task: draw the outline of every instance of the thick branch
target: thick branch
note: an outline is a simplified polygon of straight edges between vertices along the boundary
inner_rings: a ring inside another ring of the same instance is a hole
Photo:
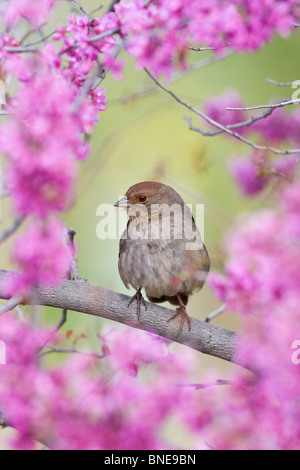
[[[237,335],[232,331],[195,319],[191,317],[191,332],[186,326],[177,338],[179,325],[176,320],[169,322],[175,311],[147,302],[147,312],[143,308],[138,322],[135,302],[128,309],[129,297],[91,284],[83,281],[65,280],[60,285],[50,288],[38,288],[33,297],[36,304],[74,311],[109,319],[136,328],[155,333],[170,340],[181,343],[205,354],[210,355],[248,367],[243,361],[236,357],[234,353],[237,342]],[[0,270],[0,298],[7,299],[4,288],[5,280],[10,273],[6,271]]]

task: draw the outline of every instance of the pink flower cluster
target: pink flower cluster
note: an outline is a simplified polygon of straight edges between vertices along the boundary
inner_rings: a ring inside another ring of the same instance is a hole
[[[235,0],[228,2],[220,0],[211,0],[207,2],[200,2],[196,0],[157,0],[149,2],[142,0],[121,1],[114,6],[120,21],[121,34],[126,38],[126,47],[128,52],[136,58],[138,67],[147,67],[155,74],[169,75],[177,65],[186,66],[187,47],[191,46],[204,45],[214,48],[221,53],[224,47],[228,46],[237,51],[255,51],[271,39],[276,31],[285,36],[290,32],[296,20],[296,14],[295,10],[298,4],[297,0],[279,1],[262,0],[257,1],[245,0]]]
[[[237,157],[232,159],[230,163],[230,169],[240,188],[247,196],[255,195],[263,190],[269,183],[276,182],[275,184],[289,182],[293,180],[298,164],[298,156],[294,155],[279,157],[274,157],[270,152],[253,150],[246,158]],[[285,108],[278,108],[273,111],[271,115],[266,118],[258,120],[249,126],[244,126],[233,129],[241,135],[251,139],[255,136],[259,144],[270,146],[279,146],[285,144],[299,147],[300,143],[299,131],[300,119],[300,110],[298,106],[290,112]],[[249,121],[250,114],[242,110],[227,110],[228,107],[239,108],[245,108],[245,104],[237,92],[229,90],[222,95],[206,101],[204,112],[211,118],[224,125],[229,126]]]
[[[8,316],[0,317],[0,338],[6,345],[6,364],[1,365],[0,397],[1,409],[6,421],[18,430],[19,435],[11,444],[14,448],[25,449],[33,448],[36,440],[44,444],[51,449],[103,449],[124,450],[172,448],[172,444],[168,442],[162,431],[167,419],[176,417],[180,419],[181,404],[186,400],[189,392],[178,387],[183,376],[187,376],[192,367],[187,368],[186,363],[191,363],[191,354],[176,357],[168,351],[167,345],[162,343],[160,339],[146,333],[138,334],[128,330],[121,332],[116,330],[104,335],[103,349],[105,353],[101,359],[88,354],[75,354],[60,366],[45,367],[39,355],[39,351],[51,336],[50,332],[37,330]],[[151,380],[144,380],[140,376],[140,371],[145,368],[151,376]],[[135,374],[128,373],[127,364],[135,364]]]
[[[119,26],[118,19],[114,13],[105,13],[102,18],[96,18],[90,19],[86,16],[77,16],[74,14],[68,15],[68,26],[58,26],[53,37],[54,41],[62,41],[63,44],[59,52],[59,55],[65,54],[68,61],[68,67],[64,67],[64,73],[68,78],[79,86],[85,81],[88,74],[95,65],[95,61],[99,59],[100,64],[99,69],[99,74],[103,73],[101,69],[108,67],[116,78],[122,78],[121,73],[122,65],[121,61],[116,62],[114,55],[114,50],[116,43],[115,37],[106,33],[117,30]],[[103,35],[103,39],[93,39],[99,35]]]
[[[6,344],[6,365],[1,365],[0,398],[1,410],[6,420],[19,431],[19,437],[11,445],[16,448],[32,448],[34,439],[53,449],[169,449],[175,446],[163,435],[166,423],[175,419],[184,431],[188,430],[198,448],[231,449],[300,449],[300,433],[298,424],[300,419],[299,389],[300,383],[300,363],[293,361],[295,340],[299,342],[300,320],[299,310],[300,294],[300,187],[298,182],[281,191],[279,208],[275,210],[263,210],[243,219],[228,235],[226,244],[228,256],[224,275],[212,274],[210,283],[221,300],[240,316],[240,335],[235,354],[240,363],[252,369],[232,368],[228,385],[217,385],[214,373],[207,377],[207,384],[196,389],[188,385],[195,381],[195,354],[187,350],[175,355],[171,354],[168,342],[150,334],[137,333],[132,330],[111,330],[99,336],[102,350],[98,356],[77,354],[58,366],[46,367],[38,354],[47,341],[55,341],[51,332],[34,329],[6,314],[0,318],[0,340]],[[60,338],[60,346],[64,347],[65,340]]]
[[[18,93],[9,109],[14,117],[1,127],[0,142],[2,151],[9,157],[10,164],[7,179],[7,186],[13,197],[17,211],[21,214],[27,214],[36,213],[44,218],[52,210],[61,211],[67,204],[76,173],[75,156],[82,158],[82,147],[77,120],[72,118],[71,109],[73,96],[69,86],[57,76],[53,75],[46,71],[32,78]]]

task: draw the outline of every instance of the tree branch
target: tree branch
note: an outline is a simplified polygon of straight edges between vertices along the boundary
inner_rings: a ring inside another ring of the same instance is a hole
[[[10,226],[1,233],[0,234],[0,244],[2,243],[18,229],[25,219],[25,216],[20,216],[14,220]]]
[[[261,109],[271,109],[280,108],[291,105],[292,104],[298,104],[300,103],[300,99],[285,99],[275,104],[273,104],[259,105],[251,107],[229,107],[225,108],[228,110],[235,111],[249,111]]]
[[[169,322],[175,311],[147,302],[147,311],[142,309],[140,320],[137,319],[135,302],[128,308],[130,297],[96,286],[84,281],[64,280],[60,285],[53,287],[41,287],[36,290],[32,298],[35,304],[84,313],[115,321],[132,327],[151,332],[168,339],[183,344],[203,353],[250,368],[242,359],[236,356],[235,352],[238,336],[235,332],[191,318],[191,332],[186,327],[177,338],[179,324],[176,320]],[[0,298],[7,299],[4,288],[6,277],[13,273],[8,271],[0,270]],[[30,299],[26,299],[23,303],[30,303]]]
[[[14,309],[16,307],[21,303],[22,303],[23,298],[20,296],[15,296],[17,297],[12,297],[4,303],[5,304],[0,305],[0,315]]]
[[[300,153],[300,149],[280,149],[268,146],[264,146],[256,144],[245,138],[238,133],[232,130],[233,127],[227,126],[222,125],[191,105],[180,98],[176,94],[161,83],[152,75],[148,69],[144,68],[146,72],[156,85],[171,96],[171,97],[190,111],[221,131],[220,133],[224,132],[242,142],[248,145],[256,150],[267,150],[273,153],[278,154],[289,155],[293,154]],[[289,104],[295,103],[300,101],[300,100],[290,100],[288,101],[282,102],[276,105],[272,105],[268,106],[264,105],[251,108],[227,108],[227,110],[240,110],[247,111],[253,109],[269,108],[274,109],[285,106]],[[189,123],[190,130],[195,131],[203,135],[208,135],[206,132],[199,128],[193,126],[190,117],[185,118]]]

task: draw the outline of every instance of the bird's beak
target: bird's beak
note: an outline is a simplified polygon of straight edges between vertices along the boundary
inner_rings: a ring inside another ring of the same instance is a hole
[[[128,199],[127,196],[123,196],[125,197],[122,197],[119,201],[114,204],[115,207],[121,207],[127,209],[130,205],[131,207],[131,204]]]

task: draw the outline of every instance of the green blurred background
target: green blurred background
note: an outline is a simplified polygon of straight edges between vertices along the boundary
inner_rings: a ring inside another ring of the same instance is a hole
[[[212,270],[219,269],[222,261],[221,243],[225,234],[234,224],[237,215],[262,206],[267,203],[264,198],[258,197],[250,201],[242,196],[228,173],[228,162],[231,156],[248,154],[250,148],[232,139],[221,137],[207,138],[189,130],[188,125],[183,116],[190,114],[164,92],[159,90],[137,99],[129,99],[132,95],[154,87],[153,83],[144,71],[137,71],[131,58],[123,51],[118,58],[126,61],[123,81],[116,81],[108,74],[102,85],[106,88],[107,110],[101,113],[99,123],[91,140],[92,151],[88,161],[81,163],[74,205],[64,216],[65,222],[75,230],[78,262],[80,275],[91,283],[113,290],[131,295],[134,291],[127,291],[119,277],[117,265],[119,240],[99,240],[96,235],[96,226],[100,219],[96,215],[97,206],[104,203],[114,204],[132,184],[145,180],[159,180],[174,187],[182,196],[187,204],[205,203],[205,242],[212,258]],[[300,78],[298,61],[299,37],[297,30],[287,39],[278,37],[256,54],[236,54],[193,72],[170,85],[171,89],[182,98],[200,109],[207,98],[219,95],[229,88],[237,89],[248,106],[268,103],[274,97],[283,98],[290,97],[293,91],[289,88],[279,88],[265,81],[266,77],[281,81],[292,81]],[[78,333],[84,333],[93,340],[102,328],[123,327],[111,322],[69,311],[68,321],[63,330],[73,329]],[[220,305],[207,286],[189,301],[188,313],[200,320]],[[225,376],[230,366],[216,359],[199,355],[199,361],[204,369],[211,367],[218,369]],[[50,322],[57,323],[62,312],[52,309],[40,308],[36,319],[39,323]],[[13,269],[10,259],[10,239],[0,247],[1,269]],[[1,232],[11,221],[10,201],[6,198],[1,201]],[[225,313],[214,322],[227,328],[237,328],[236,318],[233,313]],[[61,2],[56,9],[59,24],[66,24],[66,15],[70,8],[67,2]],[[190,58],[192,62],[211,56],[210,52],[191,52]],[[82,0],[82,4],[87,11],[98,5],[96,1]],[[206,126],[196,116],[192,116],[194,125]],[[55,16],[49,30],[58,22]],[[6,162],[2,156],[2,169]],[[183,346],[177,346],[179,353]],[[102,2],[105,9],[107,2]]]

